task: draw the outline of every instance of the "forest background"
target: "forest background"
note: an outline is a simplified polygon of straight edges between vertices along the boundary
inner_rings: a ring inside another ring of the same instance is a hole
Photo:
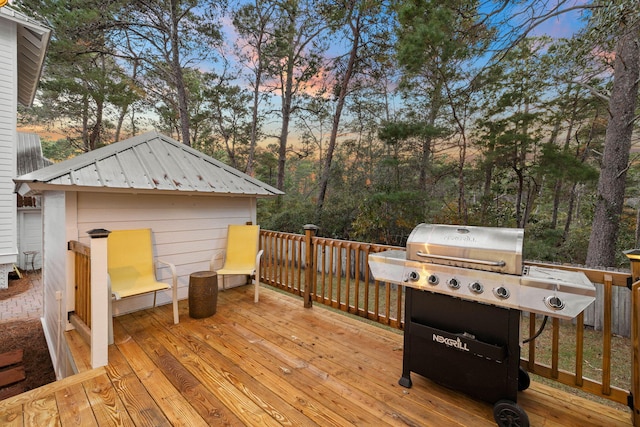
[[[19,126],[42,134],[44,154],[56,162],[154,128],[286,192],[285,197],[260,201],[258,219],[264,229],[298,232],[306,222],[318,225],[322,236],[403,246],[411,230],[420,222],[525,228],[525,259],[601,266],[629,265],[621,251],[639,246],[639,170],[634,145],[637,141],[637,104],[640,63],[640,4],[635,0],[246,0],[235,2],[207,0],[19,0],[11,4],[53,30],[35,106],[19,111]]]

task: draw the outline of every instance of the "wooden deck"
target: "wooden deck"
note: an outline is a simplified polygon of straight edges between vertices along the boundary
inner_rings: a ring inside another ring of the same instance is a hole
[[[91,425],[169,426],[243,425],[260,426],[343,426],[352,425],[375,426],[391,425],[414,426],[493,426],[492,405],[470,399],[413,374],[413,387],[407,390],[397,384],[402,368],[402,335],[319,307],[304,310],[301,300],[262,287],[259,304],[254,304],[249,286],[219,293],[217,314],[209,318],[197,320],[188,318],[188,301],[180,301],[180,324],[172,325],[171,305],[119,317],[115,321],[116,344],[109,347],[109,366],[92,370],[87,368],[88,350],[75,333],[69,335],[70,345],[78,355],[79,374],[0,402],[0,426]],[[518,403],[527,411],[532,426],[631,426],[630,412],[618,411],[533,382],[530,388],[519,394]]]

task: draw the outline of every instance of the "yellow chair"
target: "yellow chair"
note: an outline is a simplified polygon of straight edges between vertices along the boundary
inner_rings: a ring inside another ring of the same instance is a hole
[[[154,292],[154,304],[155,308],[157,291],[171,289],[173,302],[174,325],[179,323],[176,267],[172,264],[158,259],[157,262],[166,265],[170,268],[172,276],[172,285],[156,281],[151,234],[151,229],[138,229],[134,230],[119,230],[113,231],[108,235],[107,250],[107,257],[108,275],[110,290],[113,299],[118,300],[129,297]]]
[[[222,277],[223,291],[225,288],[224,276],[229,275],[248,275],[253,281],[255,287],[254,296],[254,302],[258,303],[259,295],[259,278],[260,260],[264,250],[259,250],[259,243],[260,225],[232,225],[228,226],[226,249],[216,252],[210,261],[210,269],[216,272],[218,277]],[[216,260],[223,257],[223,263],[222,268],[215,269]]]

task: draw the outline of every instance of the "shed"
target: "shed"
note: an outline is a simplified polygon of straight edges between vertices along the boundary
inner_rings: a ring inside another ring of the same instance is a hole
[[[89,245],[91,240],[87,232],[94,229],[120,230],[139,228],[152,228],[155,255],[175,264],[178,275],[178,297],[183,299],[188,297],[188,278],[193,271],[208,270],[210,258],[216,250],[224,248],[228,224],[256,223],[256,206],[258,198],[282,195],[281,191],[157,132],[149,132],[78,156],[19,177],[15,180],[17,193],[24,196],[41,195],[43,208],[43,235],[44,330],[58,377],[66,376],[69,368],[66,364],[64,351],[56,351],[57,344],[64,341],[62,325],[69,329],[68,313],[74,311],[74,288],[71,253],[67,249],[67,241],[76,240]],[[114,302],[114,315],[153,306],[153,295],[147,294]],[[171,273],[166,269],[158,269],[158,278],[169,281]],[[158,293],[158,304],[170,303],[171,295]]]

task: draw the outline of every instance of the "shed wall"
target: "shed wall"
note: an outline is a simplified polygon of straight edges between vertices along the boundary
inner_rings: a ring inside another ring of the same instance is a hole
[[[43,268],[42,277],[44,290],[43,327],[49,348],[50,354],[57,378],[63,378],[70,374],[64,334],[67,322],[67,302],[66,279],[67,254],[65,228],[61,225],[65,224],[65,193],[48,191],[43,198]]]
[[[209,270],[209,261],[216,250],[225,249],[227,224],[243,224],[249,221],[256,223],[256,199],[252,197],[215,197],[172,195],[156,195],[79,192],[77,196],[77,240],[88,245],[90,241],[87,231],[95,229],[119,230],[141,228],[151,228],[154,242],[154,255],[176,265],[178,276],[178,294],[180,299],[188,298],[189,275],[195,271]],[[114,304],[114,314],[121,314],[152,306],[153,302],[153,295],[144,295],[121,300]],[[169,269],[162,267],[157,270],[158,280],[170,282],[171,278]],[[171,299],[170,292],[158,293],[158,304],[170,303]],[[227,281],[231,286],[245,283],[242,277]]]

